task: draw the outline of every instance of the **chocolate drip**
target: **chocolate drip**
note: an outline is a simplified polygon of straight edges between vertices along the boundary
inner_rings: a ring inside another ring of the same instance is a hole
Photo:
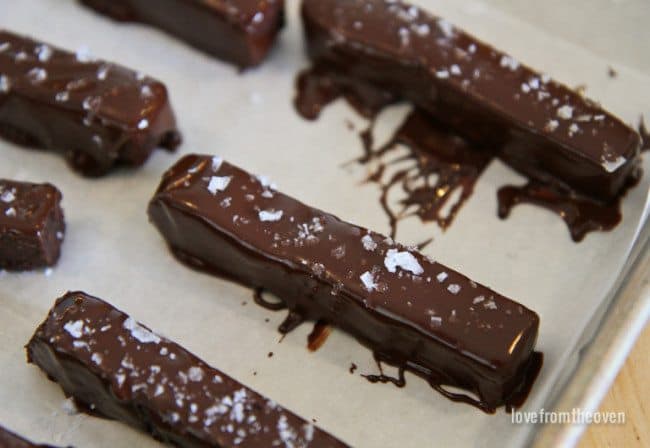
[[[332,327],[325,321],[319,320],[314,325],[313,329],[308,336],[308,347],[309,351],[314,352],[318,350],[326,341],[332,331]]]
[[[549,210],[560,216],[568,226],[573,241],[578,242],[582,241],[587,233],[594,231],[607,231],[612,229],[620,223],[622,216],[619,200],[608,204],[602,204],[588,198],[578,196],[575,192],[551,185],[531,180],[525,186],[505,186],[500,188],[498,192],[498,214],[500,218],[505,219],[509,216],[515,206],[523,203],[532,204]]]
[[[650,151],[650,133],[647,128],[644,121],[643,116],[640,120],[639,125],[639,132],[642,141],[641,148],[642,151]]]
[[[294,104],[300,115],[309,120],[316,120],[324,108],[331,103],[340,98],[344,98],[358,113],[367,118],[373,118],[385,107],[398,101],[398,97],[386,90],[381,89],[371,84],[339,77],[326,68],[316,65],[299,74],[296,81],[297,89]]]
[[[274,311],[278,311],[283,310],[287,308],[286,304],[280,300],[276,302],[272,302],[265,299],[263,295],[265,290],[262,288],[256,288],[254,291],[254,299],[255,303],[269,310]]]
[[[365,153],[358,161],[363,164],[380,161],[379,167],[374,170],[366,180],[380,185],[382,193],[379,201],[389,218],[391,229],[391,236],[395,237],[397,225],[400,220],[416,215],[423,222],[435,221],[443,230],[449,227],[462,206],[472,193],[476,182],[494,156],[488,149],[480,148],[447,129],[421,109],[412,111],[387,144],[377,149],[372,148],[373,141],[370,128],[362,134]],[[380,160],[400,144],[408,147],[409,153],[386,164]],[[388,201],[388,193],[397,186],[406,197],[400,201],[398,210],[393,210]],[[402,163],[407,160],[411,161],[409,168],[401,169],[386,179],[385,171],[388,166]],[[452,197],[460,190],[460,195],[452,203]],[[443,215],[445,208],[450,210]]]

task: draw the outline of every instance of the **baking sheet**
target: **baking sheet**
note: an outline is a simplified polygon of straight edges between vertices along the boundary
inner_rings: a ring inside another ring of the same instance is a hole
[[[183,268],[169,254],[157,232],[147,222],[145,207],[162,174],[183,152],[217,153],[253,172],[269,175],[282,189],[308,203],[375,230],[388,232],[388,223],[378,203],[379,192],[375,185],[360,185],[367,168],[343,164],[362,153],[358,136],[347,128],[346,119],[361,129],[366,123],[341,101],[328,109],[316,124],[301,120],[292,108],[294,75],[306,64],[296,2],[290,0],[289,24],[270,60],[258,70],[239,75],[232,67],[217,62],[152,29],[137,25],[118,25],[78,6],[73,0],[26,0],[0,3],[0,25],[72,49],[87,45],[94,54],[143,71],[167,82],[185,139],[179,154],[156,153],[140,171],[122,171],[100,180],[85,180],[70,172],[58,155],[26,150],[0,141],[0,177],[55,183],[63,192],[68,227],[61,260],[51,272],[0,275],[0,335],[3,345],[0,355],[0,423],[35,439],[62,445],[104,447],[127,446],[155,447],[160,444],[123,425],[79,414],[67,415],[61,390],[33,366],[26,365],[23,347],[56,298],[67,290],[80,289],[106,299],[229,374],[318,424],[356,447],[491,446],[519,446],[529,439],[536,427],[511,424],[508,414],[486,415],[469,406],[448,402],[419,379],[407,375],[407,388],[370,384],[358,375],[377,372],[369,351],[337,330],[316,354],[306,351],[307,324],[280,341],[276,329],[285,314],[272,313],[253,304],[250,290]],[[649,175],[625,198],[623,224],[611,233],[590,234],[582,244],[573,244],[561,219],[535,207],[519,206],[507,222],[496,218],[496,190],[501,184],[523,180],[499,162],[494,162],[477,184],[476,190],[447,233],[414,220],[401,226],[397,239],[408,244],[436,237],[425,252],[536,310],[542,318],[538,348],[545,353],[545,364],[526,407],[534,411],[545,406],[559,393],[558,380],[575,361],[582,334],[602,306],[624,265],[648,210]],[[606,71],[612,61],[549,30],[534,27],[521,18],[506,14],[507,4],[492,9],[487,2],[414,1],[438,13],[570,85],[587,84],[589,94],[627,121],[636,122],[640,113],[650,114],[650,74],[617,62],[618,77],[610,80]],[[383,114],[377,131],[379,140],[397,125],[407,108],[395,107]],[[347,372],[352,361],[360,367],[353,376]]]

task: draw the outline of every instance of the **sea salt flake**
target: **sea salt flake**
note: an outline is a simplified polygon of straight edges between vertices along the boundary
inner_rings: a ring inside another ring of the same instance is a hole
[[[51,57],[53,53],[52,48],[45,44],[41,44],[36,48],[36,52],[38,56],[39,61],[42,62],[48,62]]]
[[[154,343],[158,344],[161,340],[159,336],[154,333],[138,323],[132,317],[128,317],[123,323],[123,327],[130,332],[132,337],[143,343]]]
[[[457,284],[450,284],[447,289],[448,289],[449,292],[455,295],[459,293],[461,289],[461,286]]]
[[[437,78],[441,79],[445,79],[449,78],[449,73],[448,71],[443,69],[444,70],[437,70],[435,74]]]
[[[364,286],[367,291],[377,290],[377,284],[375,281],[373,274],[370,272],[364,272],[360,277],[361,280]]]
[[[617,170],[627,162],[627,159],[619,155],[616,159],[612,160],[608,160],[606,159],[602,160],[602,165],[605,170],[609,173],[613,173]]]
[[[441,30],[445,37],[449,38],[453,37],[455,29],[453,25],[449,22],[443,19],[439,19],[437,22],[437,27]]]
[[[35,67],[33,68],[27,72],[27,78],[33,83],[40,83],[46,80],[47,78],[47,71],[44,69],[39,67]]]
[[[195,382],[201,382],[204,376],[204,372],[202,368],[198,367],[191,367],[188,371],[188,376],[189,380]]]
[[[215,173],[218,172],[221,167],[223,163],[223,158],[219,156],[213,156],[211,160],[211,165],[212,169]]]
[[[232,180],[232,176],[211,176],[207,189],[211,194],[216,195],[218,191],[224,191],[228,186]]]
[[[462,74],[460,67],[456,64],[454,64],[450,67],[450,71],[452,75],[459,76]]]
[[[10,203],[14,201],[16,197],[13,191],[9,190],[6,190],[0,194],[0,200],[6,203]]]
[[[62,92],[58,92],[55,96],[55,100],[58,102],[65,102],[69,100],[69,92],[67,91],[60,91]]]
[[[362,236],[361,242],[365,250],[372,252],[373,251],[377,248],[377,244],[372,238],[369,234]]]
[[[485,299],[485,297],[481,295],[482,296],[478,296],[473,299],[473,304],[478,304],[484,301]]]
[[[571,137],[580,131],[580,130],[579,126],[575,123],[573,123],[569,126],[568,133],[570,137]]]
[[[573,115],[573,107],[572,107],[568,105],[564,105],[557,109],[557,116],[562,119],[567,120],[571,119]]]
[[[278,221],[282,218],[283,214],[283,211],[281,210],[276,211],[272,210],[264,210],[259,212],[259,217],[260,221],[265,222],[274,222]]]
[[[143,130],[148,128],[149,126],[149,122],[147,119],[143,119],[138,122],[137,127],[139,130]]]
[[[80,46],[77,50],[75,55],[77,60],[82,63],[87,63],[92,61],[93,59],[92,55],[91,55],[89,47],[85,46]]]
[[[16,210],[14,207],[10,207],[5,211],[5,215],[9,217],[15,217],[17,213],[16,214]]]
[[[7,93],[9,92],[11,87],[11,83],[7,75],[0,75],[0,93]]]
[[[100,366],[103,360],[103,356],[99,353],[93,353],[91,357],[91,360],[96,364]]]
[[[258,24],[263,22],[264,18],[264,13],[260,11],[259,11],[253,16],[252,21],[253,23]]]
[[[385,266],[389,272],[394,273],[396,272],[397,266],[416,275],[421,275],[424,271],[422,267],[414,256],[410,252],[404,251],[401,252],[396,249],[389,249],[386,254],[384,261]]]
[[[445,282],[448,277],[448,274],[445,272],[440,272],[436,277],[437,281],[440,283],[441,283]]]
[[[148,85],[143,85],[140,90],[140,93],[143,98],[149,98],[153,97],[153,92],[150,86]]]
[[[554,132],[559,126],[559,122],[556,120],[549,120],[546,124],[544,128],[545,131],[550,132]]]
[[[68,332],[73,338],[79,338],[82,336],[83,332],[84,323],[81,319],[76,321],[71,321],[67,322],[64,326],[64,330]]]
[[[425,23],[426,24],[416,24],[412,25],[412,28],[415,33],[416,34],[421,37],[424,37],[429,35],[430,33],[430,29],[429,25]]]
[[[483,304],[484,308],[488,309],[495,310],[498,308],[494,300],[492,298]]]
[[[430,315],[430,322],[432,326],[437,327],[441,326],[442,324],[442,318],[439,316],[432,315],[431,317]]]
[[[98,68],[97,73],[96,75],[99,80],[105,80],[107,77],[110,67],[109,65],[103,65]]]
[[[510,69],[512,71],[516,71],[519,67],[519,62],[512,57],[508,55],[503,55],[500,61],[500,65],[501,67]]]

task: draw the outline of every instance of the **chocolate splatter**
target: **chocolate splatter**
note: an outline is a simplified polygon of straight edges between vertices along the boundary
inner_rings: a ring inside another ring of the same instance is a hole
[[[613,79],[618,77],[618,73],[613,67],[609,66],[608,69],[608,76]]]
[[[349,369],[349,373],[352,374],[356,371],[358,367],[355,363],[351,363]]]
[[[377,183],[381,189],[380,202],[389,219],[391,230],[391,238],[396,236],[398,221],[416,215],[423,222],[435,221],[443,230],[449,227],[462,206],[472,193],[476,182],[494,156],[492,152],[478,147],[440,125],[424,111],[415,108],[407,117],[388,143],[378,148],[373,148],[372,127],[362,133],[365,153],[358,161],[363,164],[380,161],[379,166],[367,177],[366,181]],[[398,145],[404,145],[408,150],[407,154],[388,162],[380,162],[384,156],[395,149]],[[404,196],[399,202],[397,211],[388,202],[389,193],[394,188],[400,188]],[[390,176],[386,176],[386,167],[407,162],[408,167],[399,169]]]

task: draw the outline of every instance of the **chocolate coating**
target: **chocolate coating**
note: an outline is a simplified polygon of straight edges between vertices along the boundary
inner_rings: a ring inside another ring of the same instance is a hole
[[[0,136],[21,145],[52,150],[62,153],[72,168],[86,176],[102,176],[118,165],[138,166],[144,163],[154,149],[159,146],[172,150],[179,144],[180,138],[165,86],[159,81],[118,65],[93,59],[82,51],[75,54],[0,29]]]
[[[383,359],[422,374],[433,384],[460,387],[479,396],[476,404],[489,411],[510,401],[510,397],[523,388],[538,333],[539,318],[534,312],[442,265],[381,235],[342,221],[332,215],[310,207],[274,190],[271,184],[217,158],[190,154],[183,158],[166,173],[149,206],[149,215],[177,257],[195,267],[224,275],[245,285],[270,291],[283,300],[297,322],[308,319],[339,327],[356,337]]]
[[[118,420],[147,432],[160,441],[181,447],[311,447],[343,447],[348,446],[296,415],[210,366],[179,345],[151,331],[108,303],[81,292],[70,292],[59,299],[27,345],[28,361],[38,365],[52,379],[60,384],[66,395],[73,397],[82,407],[106,417]]]
[[[62,195],[58,189],[50,184],[37,184],[0,179],[0,268],[15,271],[29,270],[54,265],[59,259],[61,245],[63,241],[65,228],[64,215],[61,206]]]
[[[284,23],[284,0],[157,0],[154,5],[150,0],[79,0],[85,5],[118,21],[141,22],[157,27],[185,41],[196,48],[216,57],[234,64],[242,69],[260,64],[273,46],[276,38]]]
[[[23,438],[1,426],[0,427],[0,447],[3,448],[56,448],[50,445],[35,444]]]
[[[400,1],[388,2],[381,0],[304,0],[302,10],[309,54],[319,71],[328,70],[341,84],[371,83],[412,102],[466,137],[499,149],[500,157],[516,169],[539,180],[546,181],[551,179],[603,201],[611,200],[624,189],[638,159],[640,140],[636,132],[596,104],[563,85],[533,70],[439,18]]]

